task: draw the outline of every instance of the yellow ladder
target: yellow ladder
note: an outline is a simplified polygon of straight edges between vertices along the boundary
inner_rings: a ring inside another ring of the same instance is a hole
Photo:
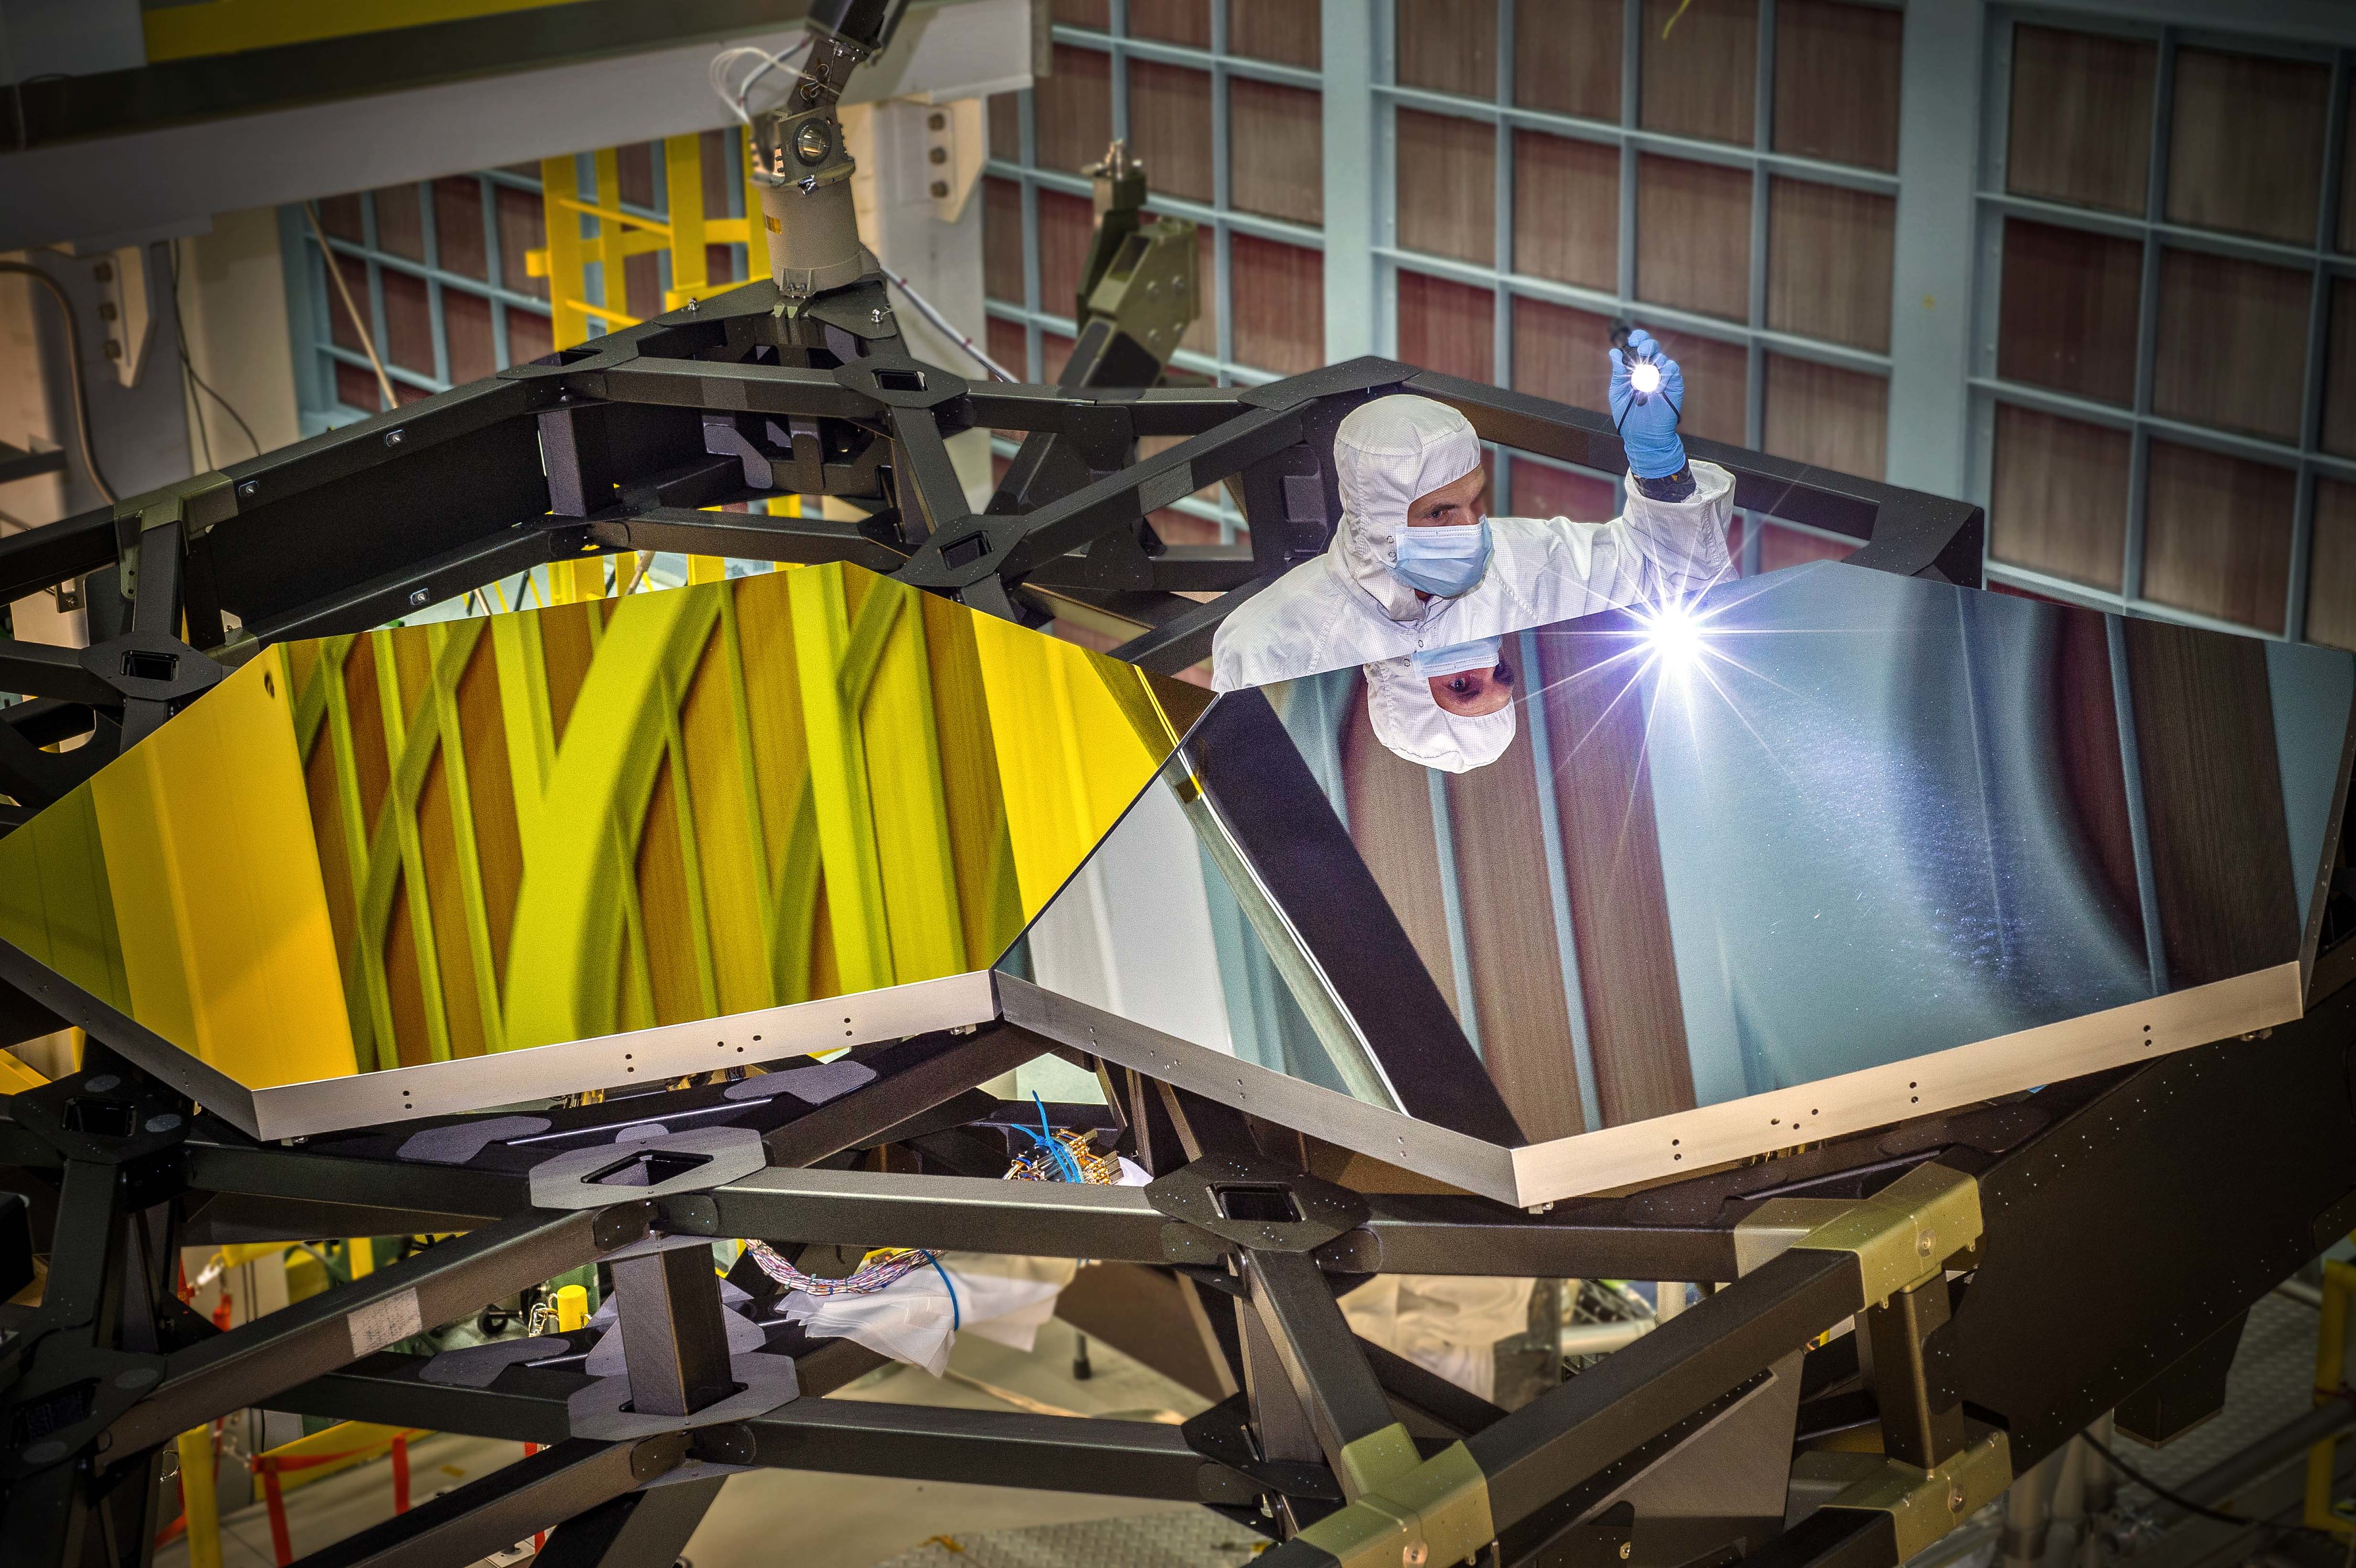
[[[689,134],[666,138],[662,144],[669,210],[659,219],[626,211],[621,206],[617,148],[605,148],[591,155],[595,189],[584,194],[574,156],[543,158],[541,173],[547,247],[526,252],[527,274],[550,280],[553,346],[560,350],[588,341],[593,318],[607,332],[640,323],[625,310],[624,264],[629,256],[669,251],[672,283],[664,295],[665,310],[738,286],[738,281],[714,283],[709,276],[707,244],[744,243],[749,278],[767,276],[769,261],[758,188],[747,177],[744,207],[751,218],[709,217],[705,212],[701,135]],[[551,567],[549,603],[562,604],[601,598],[608,592],[605,557],[587,557]],[[723,558],[689,556],[689,583],[719,582],[726,575]],[[772,513],[798,514],[798,497],[767,501]],[[616,575],[617,589],[644,575],[643,560],[633,573]],[[599,266],[598,298],[589,298],[588,267]]]
[[[622,308],[627,302],[621,281],[626,257],[669,251],[672,281],[664,296],[665,310],[738,285],[710,281],[706,245],[740,242],[747,246],[749,277],[766,276],[769,265],[765,225],[744,218],[708,217],[704,211],[701,136],[691,134],[669,137],[662,144],[669,199],[664,218],[644,216],[623,209],[619,197],[618,148],[601,149],[592,156],[595,188],[585,195],[580,187],[577,162],[570,156],[543,159],[541,166],[548,246],[526,252],[527,273],[550,281],[554,347],[562,350],[589,340],[589,320],[602,321],[606,331],[640,323]],[[760,213],[759,190],[747,180],[745,206],[748,213]],[[601,270],[596,299],[591,299],[586,270],[594,263]]]

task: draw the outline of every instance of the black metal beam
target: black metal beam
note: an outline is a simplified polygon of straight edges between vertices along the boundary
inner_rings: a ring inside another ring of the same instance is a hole
[[[589,537],[609,549],[659,551],[805,564],[843,561],[887,575],[905,564],[905,555],[866,534],[855,522],[820,518],[777,516],[757,512],[707,511],[679,508],[661,508],[590,521]]]
[[[164,1380],[115,1421],[102,1437],[97,1463],[102,1469],[113,1456],[134,1454],[233,1409],[267,1404],[272,1396],[369,1353],[573,1268],[644,1234],[651,1206],[635,1201],[602,1210],[533,1211],[478,1230],[168,1357]]]
[[[1544,1509],[1559,1493],[1665,1432],[1690,1412],[1733,1390],[1864,1306],[1862,1273],[1855,1253],[1794,1249],[1782,1254],[1569,1381],[1465,1440],[1488,1484],[1491,1516],[1501,1531]]]
[[[1151,1423],[804,1398],[744,1424],[755,1439],[752,1463],[766,1467],[1070,1491],[1194,1502],[1256,1502],[1257,1487],[1188,1448],[1177,1426]]]
[[[297,1561],[295,1568],[442,1568],[479,1560],[637,1487],[676,1467],[687,1455],[689,1438],[685,1433],[669,1433],[633,1441],[605,1443],[575,1438],[563,1441]]]

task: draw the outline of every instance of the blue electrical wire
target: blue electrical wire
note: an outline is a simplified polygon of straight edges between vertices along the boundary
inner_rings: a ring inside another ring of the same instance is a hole
[[[927,1262],[939,1275],[948,1294],[952,1311],[952,1333],[958,1331],[961,1326],[961,1312],[957,1293],[949,1275],[935,1255],[928,1251],[925,1255]]]
[[[1042,1134],[1041,1142],[1052,1150],[1060,1166],[1073,1182],[1085,1184],[1086,1178],[1070,1152],[1060,1141],[1054,1138],[1043,1101],[1038,1091],[1034,1090],[1033,1100],[1039,1112]]]

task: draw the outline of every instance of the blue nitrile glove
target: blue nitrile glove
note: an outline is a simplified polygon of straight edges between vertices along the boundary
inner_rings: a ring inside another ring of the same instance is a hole
[[[1622,440],[1632,473],[1640,478],[1658,478],[1679,472],[1687,462],[1678,430],[1685,389],[1681,369],[1645,331],[1635,328],[1627,338],[1625,353],[1617,349],[1611,350],[1612,371],[1609,388],[1609,407]],[[1632,380],[1632,370],[1645,365],[1658,372],[1657,389],[1643,392]]]

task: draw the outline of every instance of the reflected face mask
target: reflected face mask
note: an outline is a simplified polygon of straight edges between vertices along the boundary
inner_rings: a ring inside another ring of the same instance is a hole
[[[1477,524],[1437,527],[1406,527],[1399,533],[1394,574],[1412,587],[1438,596],[1455,596],[1469,591],[1482,579],[1490,557],[1492,545],[1488,521]]]
[[[1430,678],[1475,670],[1494,670],[1500,661],[1502,638],[1492,637],[1442,648],[1417,650],[1411,657],[1411,664],[1416,675]]]

